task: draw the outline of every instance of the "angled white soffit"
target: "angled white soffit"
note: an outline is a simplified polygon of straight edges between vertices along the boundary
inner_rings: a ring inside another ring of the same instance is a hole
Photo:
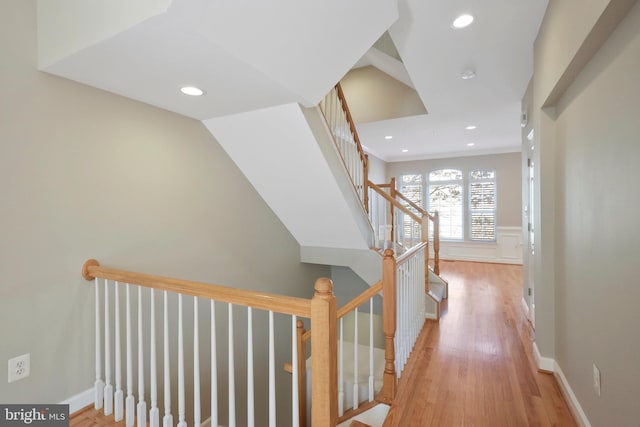
[[[328,0],[310,3],[293,0],[276,0],[265,3],[258,0],[233,1],[211,0],[101,0],[38,0],[39,63],[42,70],[201,120],[298,101],[307,106],[314,106],[398,17],[396,2],[387,0]],[[206,91],[206,96],[188,99],[178,91],[184,85],[198,86]]]
[[[368,245],[353,217],[344,195],[337,182],[299,105],[295,103],[250,112],[204,120],[206,126],[301,246],[324,247],[354,249],[368,249]]]

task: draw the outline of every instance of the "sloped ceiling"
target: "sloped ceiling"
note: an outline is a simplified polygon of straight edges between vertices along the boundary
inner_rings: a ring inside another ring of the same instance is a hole
[[[297,101],[306,106],[315,105],[397,18],[396,2],[385,0],[327,0],[309,3],[292,0],[259,1],[187,0],[90,1],[74,0],[39,0],[39,63],[42,70],[199,119],[203,119]],[[207,95],[196,99],[184,97],[178,89],[188,83],[206,90]]]

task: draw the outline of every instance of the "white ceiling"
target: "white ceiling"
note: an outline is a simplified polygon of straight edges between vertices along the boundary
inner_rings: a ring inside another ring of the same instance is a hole
[[[399,19],[390,27],[389,32],[413,84],[429,114],[358,125],[359,135],[366,147],[375,155],[387,161],[474,155],[515,151],[520,151],[520,102],[533,71],[533,44],[548,2],[544,0],[453,0],[445,1],[399,0]],[[452,29],[452,20],[465,12],[476,17],[469,27],[462,29]],[[474,68],[478,77],[470,80],[461,79],[460,74],[467,68]],[[476,130],[464,130],[467,125],[476,125]],[[385,140],[384,135],[393,135],[393,140]],[[472,148],[466,145],[471,142],[476,143]]]
[[[532,72],[532,46],[548,0],[326,0],[310,3],[296,0],[244,1],[203,0],[113,0],[106,2],[70,0],[38,0],[39,65],[45,71],[202,120],[293,102],[314,106],[356,63],[373,65],[415,88],[430,114],[357,125],[362,142],[372,153],[388,161],[520,150],[520,101]],[[367,51],[387,29],[402,59],[403,65]],[[463,11],[475,15],[475,21],[467,29],[453,30],[450,22]],[[208,93],[203,97],[189,98],[178,91],[185,83],[200,86]],[[476,79],[464,81],[458,75],[468,66],[477,71]],[[479,127],[473,131],[463,130],[470,123]],[[395,137],[390,142],[382,137],[390,134]],[[474,148],[467,148],[467,142],[475,142]]]

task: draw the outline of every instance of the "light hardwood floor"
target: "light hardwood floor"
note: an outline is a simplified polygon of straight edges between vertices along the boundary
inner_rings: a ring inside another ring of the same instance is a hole
[[[533,331],[521,305],[522,293],[522,266],[451,261],[441,263],[441,275],[449,281],[449,299],[440,323],[428,321],[422,331],[410,360],[399,382],[398,394],[385,423],[384,427],[429,426],[488,426],[557,426],[568,427],[576,425],[564,400],[554,377],[537,371],[532,354]]]

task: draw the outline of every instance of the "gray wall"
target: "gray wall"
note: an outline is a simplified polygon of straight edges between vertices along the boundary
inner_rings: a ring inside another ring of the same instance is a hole
[[[640,335],[637,331],[640,320],[637,256],[640,252],[640,192],[635,188],[640,179],[640,120],[640,86],[636,78],[640,63],[640,5],[636,4],[630,14],[572,84],[557,104],[556,139],[556,357],[593,425],[637,426],[640,419],[638,400],[640,393]],[[602,394],[599,398],[593,391],[591,370],[594,363],[601,369]]]
[[[169,276],[299,296],[310,296],[315,279],[330,275],[329,268],[299,263],[299,246],[200,122],[36,71],[36,2],[32,0],[8,0],[0,3],[0,192],[2,199],[0,207],[0,271],[4,274],[0,290],[0,362],[24,353],[31,353],[31,377],[8,385],[6,369],[0,370],[0,402],[58,402],[91,387],[94,380],[93,287],[80,277],[80,267],[87,258],[96,258],[104,265]],[[278,363],[291,357],[284,353]],[[287,344],[277,346],[285,352]],[[256,372],[265,371],[257,365]]]
[[[386,175],[386,162],[371,154],[368,155],[369,161],[369,180],[376,184],[384,183],[388,181]]]
[[[639,221],[637,211],[640,201],[635,185],[640,179],[637,162],[640,157],[638,138],[640,131],[640,87],[636,78],[640,60],[640,6],[634,0],[602,0],[586,3],[579,0],[551,0],[535,45],[534,60],[533,121],[535,129],[535,151],[538,189],[536,193],[536,254],[534,266],[536,293],[536,342],[543,356],[553,359],[561,369],[592,426],[637,426],[640,415],[638,400],[640,393],[640,336],[637,332],[640,318],[637,302],[640,298],[635,257],[640,251]],[[598,397],[593,389],[592,365],[597,364],[601,372],[602,394]]]
[[[473,169],[491,168],[496,170],[497,178],[497,226],[521,226],[521,153],[513,153],[464,157],[387,163],[386,176],[398,178],[404,174],[428,173],[431,171],[446,168],[461,169],[466,176]]]

